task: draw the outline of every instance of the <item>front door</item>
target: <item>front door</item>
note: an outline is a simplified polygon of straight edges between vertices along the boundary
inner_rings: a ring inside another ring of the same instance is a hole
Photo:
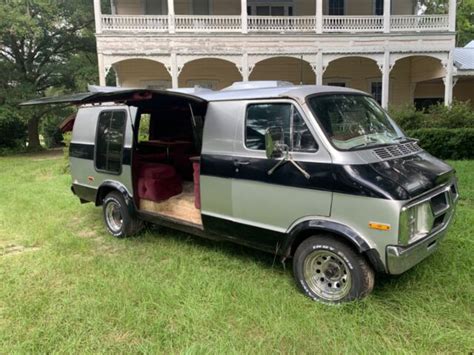
[[[266,101],[249,102],[245,111],[245,119],[239,120],[240,124],[237,128],[234,150],[234,178],[232,182],[232,204],[233,218],[242,228],[241,238],[248,238],[250,242],[275,249],[279,235],[283,235],[299,218],[311,216],[330,216],[332,193],[331,161],[329,154],[322,145],[304,114],[292,100],[273,100]],[[282,159],[267,159],[265,149],[265,131],[271,127],[278,127],[284,131],[284,142],[288,147],[294,162],[310,175],[308,177],[288,160],[271,173],[270,172]],[[274,236],[269,233],[260,233],[264,231],[273,231]]]

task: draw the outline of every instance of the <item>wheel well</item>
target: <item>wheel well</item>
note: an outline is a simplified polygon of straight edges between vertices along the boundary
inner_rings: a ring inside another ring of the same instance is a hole
[[[103,203],[104,198],[111,192],[114,191],[118,191],[117,189],[111,186],[103,186],[99,188],[96,198],[96,206],[101,206]]]
[[[318,229],[307,229],[302,231],[296,236],[291,245],[289,256],[293,257],[294,254],[299,245],[305,240],[310,237],[322,234],[329,235],[334,237],[338,240],[344,243],[359,253],[362,253],[358,245],[344,236],[336,232]]]
[[[289,257],[293,257],[296,250],[301,243],[308,238],[315,235],[322,234],[329,235],[335,237],[339,241],[345,244],[355,250],[359,254],[363,255],[363,256],[373,268],[376,272],[383,273],[387,273],[378,253],[375,249],[363,250],[353,241],[341,234],[333,231],[318,229],[307,229],[300,232],[295,238],[292,243],[290,247],[289,253],[286,255]]]

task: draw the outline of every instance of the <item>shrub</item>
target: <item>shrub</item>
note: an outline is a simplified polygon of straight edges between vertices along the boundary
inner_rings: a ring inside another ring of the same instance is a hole
[[[469,101],[465,102],[454,102],[449,108],[441,104],[431,106],[428,110],[422,111],[417,111],[414,105],[407,105],[396,107],[391,107],[389,110],[390,115],[398,124],[403,130],[413,130],[425,128],[474,128],[474,112]]]
[[[425,122],[431,127],[444,128],[474,128],[474,112],[472,109],[470,102],[455,102],[451,107],[447,107],[441,104],[431,106],[429,110],[428,109],[429,122]]]
[[[42,124],[42,134],[44,138],[44,142],[47,148],[53,148],[62,146],[63,136],[58,126],[63,119],[63,117],[59,116],[52,115],[44,118]]]
[[[23,150],[26,146],[27,134],[27,126],[25,122],[21,120],[21,118],[16,111],[4,105],[3,107],[0,107],[0,149],[7,151]]]
[[[415,106],[411,104],[395,107],[390,107],[389,112],[391,118],[395,120],[400,127],[404,130],[412,130],[422,128],[424,127],[424,123],[426,119],[426,115],[424,112],[416,110]]]
[[[419,140],[419,145],[424,149],[435,156],[442,159],[474,159],[474,128],[458,128],[454,129],[440,128],[421,128],[423,129],[410,130],[406,132],[408,136],[415,138]]]

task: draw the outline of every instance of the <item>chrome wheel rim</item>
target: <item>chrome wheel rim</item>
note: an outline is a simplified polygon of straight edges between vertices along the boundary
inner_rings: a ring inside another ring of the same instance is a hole
[[[335,253],[324,250],[317,250],[308,255],[304,262],[304,278],[310,290],[320,298],[325,300],[336,301],[343,299],[350,292],[352,280],[350,270],[345,260]]]
[[[111,201],[107,204],[105,213],[107,224],[112,231],[112,232],[117,233],[121,231],[123,223],[123,220],[120,209],[120,205],[116,202],[115,201]]]

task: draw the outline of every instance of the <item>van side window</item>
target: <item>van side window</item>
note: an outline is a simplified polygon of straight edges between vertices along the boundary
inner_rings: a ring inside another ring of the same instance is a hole
[[[96,142],[96,146],[95,163],[98,170],[119,174],[121,170],[126,118],[126,113],[123,111],[113,110],[115,111],[104,111],[99,114]]]
[[[282,127],[284,134],[284,142],[292,151],[301,152],[316,152],[318,148],[317,144],[302,117],[294,105],[287,103],[266,103],[264,104],[253,104],[248,106],[246,118],[246,129],[245,146],[250,149],[259,150],[265,150],[265,133],[268,128],[273,127]]]

